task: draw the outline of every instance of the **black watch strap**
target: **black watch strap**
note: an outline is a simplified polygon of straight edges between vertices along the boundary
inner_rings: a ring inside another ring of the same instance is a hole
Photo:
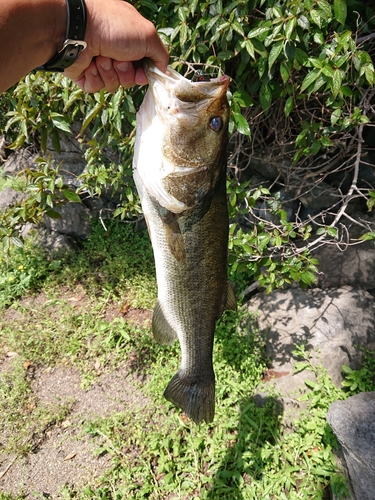
[[[39,70],[57,72],[62,72],[76,61],[81,53],[86,47],[85,37],[87,20],[86,11],[84,0],[66,0],[67,8],[67,26],[66,39],[61,49],[45,64],[35,69]]]

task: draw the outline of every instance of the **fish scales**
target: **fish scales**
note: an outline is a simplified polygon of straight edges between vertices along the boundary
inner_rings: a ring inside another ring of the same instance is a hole
[[[211,118],[221,118],[220,136],[212,135],[218,142],[212,149],[212,153],[191,150],[188,166],[184,141],[178,139],[178,132],[192,135],[196,141],[196,131],[179,127],[184,117],[174,124],[175,139],[168,137],[168,122],[157,142],[147,139],[147,132],[156,124],[160,129],[160,123],[150,120],[151,126],[145,118],[146,114],[152,113],[151,98],[146,95],[144,108],[139,111],[137,117],[137,141],[135,149],[134,175],[154,252],[158,290],[158,300],[153,317],[153,329],[156,340],[165,344],[172,343],[177,337],[180,343],[182,356],[180,368],[165,390],[165,397],[180,407],[196,422],[213,420],[215,403],[215,378],[212,361],[215,323],[226,307],[235,308],[235,299],[227,281],[228,214],[226,196],[226,161],[227,127],[229,110],[225,95],[228,82],[223,80],[222,88],[216,80],[212,85],[220,88],[214,97],[192,95],[188,93],[178,97],[191,100],[188,104],[207,101],[202,120],[208,124],[202,128],[205,134],[213,134],[208,128]],[[158,167],[145,165],[141,150],[147,147],[149,154],[151,145],[155,148],[161,148],[167,158],[155,152],[150,157],[166,163],[172,150],[178,170],[166,175],[161,167],[159,192],[145,180],[144,170]],[[147,65],[146,70],[149,80],[151,92],[155,83],[153,70]],[[163,111],[169,116],[171,106],[166,106]],[[184,105],[175,102],[181,114]],[[181,76],[173,74],[178,86]],[[209,100],[221,100],[215,107]],[[158,74],[157,85],[165,76]],[[174,88],[167,93],[172,100]],[[190,106],[188,113],[194,113],[195,108]],[[174,206],[174,194],[178,203]],[[181,204],[187,207],[181,210]]]

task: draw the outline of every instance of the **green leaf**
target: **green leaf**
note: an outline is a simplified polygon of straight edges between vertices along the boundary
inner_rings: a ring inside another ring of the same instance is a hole
[[[286,117],[288,117],[290,114],[294,106],[294,100],[293,96],[289,96],[289,97],[286,102],[284,108],[284,112]]]
[[[302,83],[301,88],[301,92],[302,92],[307,89],[310,85],[316,81],[319,76],[321,72],[322,71],[318,69],[314,69],[307,74]]]
[[[260,95],[259,93],[260,101],[261,105],[264,111],[267,111],[271,104],[272,100],[272,92],[270,88],[267,84],[263,83],[262,84],[260,90]]]
[[[46,215],[51,218],[54,219],[60,219],[62,217],[60,213],[55,210],[51,209],[50,209],[46,211]]]
[[[337,238],[338,236],[338,232],[337,228],[333,227],[328,227],[327,230],[328,235],[334,238]]]
[[[231,25],[232,28],[238,33],[242,36],[244,37],[245,35],[243,29],[243,28],[239,22],[237,21],[233,21]]]
[[[237,103],[242,107],[249,107],[253,105],[253,101],[249,95],[245,90],[241,89],[233,93],[233,101]]]
[[[22,248],[24,246],[22,240],[20,238],[13,236],[11,238],[11,242],[16,246],[20,248]]]
[[[57,117],[52,117],[52,122],[55,127],[69,134],[71,131],[69,124],[65,121],[63,116],[55,116]]]
[[[375,232],[369,232],[364,234],[363,234],[359,239],[363,241],[366,241],[375,239]]]
[[[334,0],[334,15],[336,19],[340,24],[344,25],[346,20],[347,14],[347,7],[346,0]]]
[[[180,45],[183,46],[184,46],[188,37],[188,27],[186,22],[184,22],[181,24],[180,33]]]
[[[271,70],[271,68],[278,57],[282,51],[283,47],[283,41],[279,41],[275,43],[274,43],[271,49],[268,60],[269,70]]]
[[[334,71],[332,67],[327,63],[322,67],[322,73],[326,76],[332,78],[333,78],[334,74]]]
[[[247,51],[254,60],[255,58],[255,52],[253,43],[249,40],[245,40],[243,44]]]
[[[284,83],[285,83],[289,80],[290,74],[290,72],[287,63],[283,62],[280,65],[280,74]]]
[[[331,124],[334,125],[335,125],[340,118],[342,113],[341,109],[339,108],[333,111],[331,115]]]
[[[199,0],[192,0],[190,3],[190,11],[192,15],[195,13],[198,3]]]
[[[310,23],[308,19],[305,15],[302,15],[298,17],[297,22],[300,27],[306,30],[309,30],[310,27]]]
[[[341,89],[342,84],[342,80],[341,73],[339,69],[336,69],[334,72],[332,80],[332,93],[334,97],[335,98],[336,98]]]
[[[353,94],[352,89],[348,86],[343,86],[341,89],[341,93],[346,96],[349,97],[351,97]]]
[[[311,9],[310,15],[311,19],[314,23],[320,27],[321,27],[322,23],[322,19],[320,13],[317,11],[313,9],[312,11]]]
[[[269,27],[258,27],[253,29],[248,32],[247,37],[249,39],[258,37],[263,34],[266,33],[268,33],[270,29]]]
[[[250,137],[251,133],[250,130],[249,125],[246,119],[242,114],[238,113],[233,113],[233,120],[235,124],[238,131],[242,134],[246,135]]]
[[[63,189],[62,192],[65,198],[70,202],[82,203],[81,202],[81,200],[78,194],[73,191],[67,189]]]
[[[103,107],[102,103],[97,103],[94,107],[86,116],[82,124],[82,125],[80,132],[80,136],[84,131],[96,117]]]
[[[320,45],[323,45],[325,41],[324,37],[322,32],[318,32],[314,33],[314,42]]]
[[[325,20],[329,20],[330,19],[332,15],[332,11],[330,3],[326,0],[318,0],[318,5],[321,10],[321,13],[324,15],[322,16]]]
[[[374,68],[372,64],[368,64],[365,68],[365,76],[368,83],[372,86],[375,82],[375,77]]]
[[[292,18],[288,20],[285,26],[285,36],[287,40],[290,40],[291,37],[294,32],[297,22],[297,21],[296,17],[292,17]]]

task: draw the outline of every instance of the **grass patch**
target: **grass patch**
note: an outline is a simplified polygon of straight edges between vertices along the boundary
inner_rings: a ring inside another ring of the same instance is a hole
[[[83,492],[70,492],[67,498],[128,498],[216,500],[222,499],[249,500],[261,498],[266,500],[283,499],[329,499],[328,486],[333,484],[337,496],[346,492],[345,480],[338,472],[332,450],[336,443],[333,435],[326,423],[325,415],[330,403],[344,397],[344,393],[333,385],[324,369],[310,364],[307,355],[304,359],[305,367],[318,375],[318,382],[308,394],[309,406],[295,423],[295,432],[283,432],[277,399],[270,396],[262,408],[257,406],[253,397],[260,383],[262,372],[265,366],[262,354],[262,343],[256,334],[239,334],[237,321],[231,313],[219,322],[215,351],[215,369],[217,376],[217,405],[214,423],[196,425],[185,421],[173,407],[162,399],[163,390],[177,367],[176,353],[173,346],[159,351],[150,371],[150,381],[145,390],[153,396],[155,408],[148,419],[126,412],[116,415],[111,419],[100,419],[91,423],[87,430],[92,436],[104,438],[98,452],[107,452],[113,456],[113,468],[104,477],[102,486],[98,489],[88,488]],[[317,399],[317,387],[322,391]]]
[[[217,325],[214,355],[216,378],[216,411],[214,423],[197,425],[185,420],[178,410],[163,398],[163,391],[178,367],[180,356],[179,345],[161,347],[154,342],[149,328],[130,323],[119,311],[124,303],[134,308],[152,309],[156,296],[155,272],[150,244],[146,233],[137,231],[133,226],[114,222],[108,225],[108,233],[97,223],[89,239],[78,252],[57,261],[44,259],[33,248],[13,249],[0,271],[7,275],[22,266],[36,278],[4,300],[9,288],[0,288],[4,319],[0,319],[0,351],[17,354],[0,376],[1,453],[27,454],[33,449],[46,428],[65,418],[70,405],[45,405],[36,400],[32,390],[30,366],[47,368],[61,365],[78,370],[86,387],[97,379],[97,365],[109,374],[125,363],[144,376],[141,388],[149,403],[135,411],[133,407],[83,424],[86,432],[99,443],[97,453],[111,456],[111,465],[99,482],[93,482],[80,489],[66,486],[60,493],[63,499],[122,499],[126,498],[160,500],[188,499],[193,500],[286,500],[326,500],[329,486],[339,498],[346,491],[345,480],[338,471],[333,454],[336,443],[324,416],[331,402],[348,397],[360,389],[374,389],[375,362],[373,354],[366,353],[363,371],[348,372],[347,384],[342,390],[335,387],[323,368],[312,365],[302,346],[296,350],[300,360],[299,369],[312,370],[316,376],[305,397],[307,408],[294,424],[293,431],[285,432],[277,396],[270,395],[263,406],[257,406],[254,396],[262,389],[262,375],[265,368],[264,341],[255,329],[252,318],[248,318],[246,328],[241,314],[226,313]],[[0,493],[0,500],[14,500],[19,497],[9,495]],[[116,311],[109,319],[108,310]]]
[[[56,285],[74,287],[80,284],[85,288],[86,292],[95,297],[106,297],[111,293],[113,297],[128,301],[132,307],[148,307],[153,308],[157,291],[152,248],[146,231],[137,229],[133,224],[122,223],[117,221],[107,221],[105,230],[99,222],[94,223],[89,237],[80,250],[59,262],[58,268],[49,281],[54,289]]]
[[[10,370],[0,375],[0,412],[1,416],[0,425],[1,441],[0,454],[7,453],[19,455],[26,455],[34,451],[41,441],[46,430],[50,427],[64,420],[69,411],[69,404],[41,404],[35,397],[31,388],[31,378],[28,373],[29,363],[17,356],[12,361]]]

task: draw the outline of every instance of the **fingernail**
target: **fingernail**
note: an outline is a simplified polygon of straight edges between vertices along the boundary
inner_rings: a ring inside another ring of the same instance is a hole
[[[121,62],[116,65],[116,69],[118,69],[120,71],[125,72],[129,70],[130,64],[131,63],[123,61],[125,62]]]
[[[110,70],[112,67],[112,62],[109,58],[108,60],[105,60],[102,64],[101,62],[101,67],[106,71]]]
[[[90,72],[92,76],[96,77],[97,75],[98,77],[98,71],[96,67],[96,66],[92,68]]]

